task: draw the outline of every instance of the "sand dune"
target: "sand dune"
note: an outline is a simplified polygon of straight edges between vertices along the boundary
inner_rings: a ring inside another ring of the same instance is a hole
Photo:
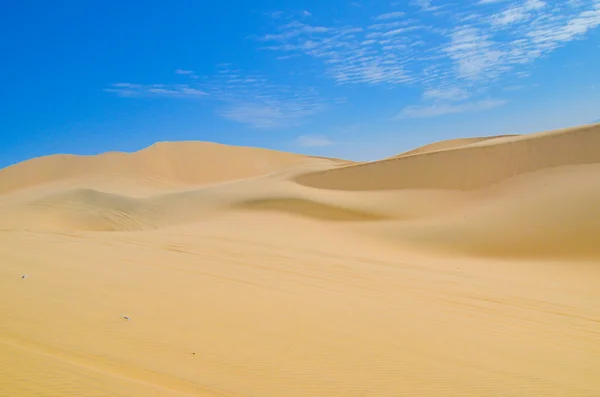
[[[309,160],[306,156],[263,149],[239,147],[203,142],[163,142],[134,153],[113,152],[94,156],[54,155],[37,158],[0,170],[0,194],[30,187],[38,187],[43,184],[65,181],[69,184],[101,180],[108,181],[103,185],[112,188],[111,184],[121,181],[120,185],[140,185],[155,188],[178,188],[191,185],[203,185],[246,178],[268,173]]]
[[[563,165],[592,164],[600,161],[600,123],[582,127],[500,139],[483,141],[453,150],[426,152],[418,156],[405,156],[363,164],[349,166],[302,176],[297,179],[300,184],[323,189],[356,190],[432,189],[456,189],[465,190],[482,188],[520,174]]]
[[[408,151],[391,157],[389,158],[396,158],[406,156],[426,153],[444,150],[454,149],[489,140],[495,140],[497,141],[503,138],[510,138],[519,136],[517,135],[502,135],[500,136],[479,137],[467,138],[460,138],[436,142],[414,149]]]
[[[600,396],[600,305],[600,124],[596,125],[520,136],[459,139],[431,144],[384,160],[358,164],[341,160],[197,142],[161,143],[135,153],[109,153],[96,156],[47,156],[0,170],[0,396],[426,396],[524,396]]]
[[[490,189],[464,195],[471,198],[470,204],[439,216],[422,219],[417,222],[390,222],[376,226],[374,231],[377,236],[396,243],[411,243],[431,253],[437,250],[442,255],[466,254],[481,257],[500,257],[548,259],[556,258],[571,259],[586,258],[600,260],[600,246],[598,238],[600,232],[600,202],[600,164],[560,167],[521,176]]]

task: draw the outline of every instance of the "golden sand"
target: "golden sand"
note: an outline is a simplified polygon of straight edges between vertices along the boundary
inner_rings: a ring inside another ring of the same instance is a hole
[[[519,136],[461,139],[434,144],[381,161],[358,163],[257,149],[196,142],[162,143],[135,153],[108,153],[96,156],[46,156],[0,170],[0,396],[262,396],[285,397],[515,396],[600,397],[600,124],[570,129]]]

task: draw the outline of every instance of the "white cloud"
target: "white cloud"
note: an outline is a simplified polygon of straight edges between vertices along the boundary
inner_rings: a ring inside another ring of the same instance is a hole
[[[331,140],[324,136],[318,135],[301,135],[296,140],[296,145],[303,147],[320,147],[329,146],[333,144]]]
[[[396,19],[401,18],[405,16],[405,13],[403,12],[390,12],[388,13],[382,14],[375,17],[374,19],[377,20],[385,20]]]
[[[363,20],[364,24],[309,24],[306,12],[299,11],[284,17],[282,13],[270,13],[276,28],[260,38],[261,49],[274,52],[273,58],[292,66],[298,63],[290,58],[312,58],[311,68],[322,68],[314,73],[329,78],[339,85],[355,84],[393,86],[410,85],[423,91],[422,103],[404,109],[401,117],[423,117],[488,109],[504,104],[503,100],[481,99],[481,94],[506,77],[514,87],[516,78],[523,78],[519,85],[525,85],[533,62],[548,55],[554,50],[574,40],[583,39],[592,30],[600,26],[600,0],[545,1],[541,0],[476,0],[439,4],[434,0],[417,0],[410,3],[417,8],[409,8],[402,12],[391,10]],[[261,128],[292,125],[327,109],[326,101],[314,90],[274,83],[259,75],[245,73],[225,64],[219,73],[202,84],[149,84],[118,83],[105,90],[121,96],[190,97],[209,96],[220,102],[219,114],[231,120]],[[175,74],[197,78],[193,70],[177,69]]]
[[[281,128],[300,124],[308,117],[323,111],[327,108],[326,103],[314,89],[272,83],[262,75],[254,73],[247,73],[235,68],[230,64],[221,64],[216,75],[204,77],[202,84],[198,83],[195,87],[184,84],[150,84],[116,83],[104,91],[115,93],[122,97],[189,97],[208,96],[217,103],[217,113],[224,118],[257,128]],[[195,72],[182,70],[176,74],[188,75]]]
[[[195,71],[191,70],[180,69],[176,69],[175,72],[175,74],[187,76],[190,78],[195,79],[199,78],[198,77]]]
[[[312,26],[298,22],[280,25],[277,32],[266,35],[261,39],[271,44],[262,49],[285,53],[278,56],[304,55],[320,61],[325,75],[339,84],[376,84],[399,85],[420,83],[425,87],[478,85],[484,87],[510,74],[516,77],[528,75],[531,63],[570,41],[585,37],[588,32],[600,25],[600,2],[596,0],[545,1],[539,0],[483,0],[468,2],[443,3],[444,13],[437,11],[443,7],[430,0],[416,0],[411,3],[420,10],[411,12],[390,11],[374,17],[377,22],[355,26]],[[486,4],[490,7],[473,7]],[[425,13],[419,11],[435,11]]]
[[[527,32],[527,37],[531,42],[533,46],[537,47],[541,51],[550,51],[560,46],[565,43],[573,40],[585,35],[588,31],[597,27],[600,25],[600,2],[598,2],[595,8],[591,10],[583,11],[575,17],[561,24],[553,23],[541,24],[534,29]]]
[[[490,40],[488,35],[473,27],[459,27],[451,33],[451,41],[443,50],[455,64],[456,68],[456,73],[458,77],[475,80],[492,77],[501,71],[501,58],[503,55],[502,51],[495,49],[495,43]]]
[[[414,0],[412,4],[418,7],[423,11],[430,11],[428,12],[440,10],[442,8],[439,6],[433,6],[432,4],[432,0]]]
[[[112,92],[119,96],[124,97],[196,97],[208,95],[207,93],[196,88],[193,88],[186,84],[150,84],[146,85],[142,84],[124,83],[115,83],[109,88],[105,89],[106,92]]]
[[[281,108],[276,105],[272,105],[255,103],[245,103],[236,103],[220,110],[219,113],[224,117],[240,123],[247,124],[260,128],[267,128],[276,127],[281,120],[286,117]]]
[[[320,104],[312,104],[290,100],[264,100],[260,99],[255,101],[230,101],[218,110],[218,114],[228,119],[257,128],[264,129],[279,128],[290,127],[301,123],[304,118],[313,115],[322,111],[324,107]]]
[[[191,70],[177,69],[175,71],[176,74],[185,75],[194,75],[195,73],[195,72]]]
[[[534,16],[533,13],[545,7],[546,3],[540,0],[525,0],[523,3],[512,6],[508,8],[493,18],[493,24],[498,25],[509,25],[516,22],[528,20]]]
[[[327,108],[325,102],[314,89],[298,87],[272,83],[262,75],[245,73],[240,70],[226,66],[213,78],[208,90],[221,104],[217,112],[221,116],[236,122],[263,129],[282,128],[300,124],[307,118],[323,111]]]
[[[408,48],[417,34],[408,32],[423,28],[414,25],[412,20],[395,21],[395,19],[404,13],[390,13],[380,15],[376,19],[387,21],[363,27],[350,26],[332,27],[319,27],[296,23],[279,26],[279,32],[264,36],[262,40],[274,43],[261,49],[282,52],[287,55],[303,54],[323,61],[326,69],[325,74],[340,84],[349,84],[364,83],[371,84],[386,83],[397,84],[409,82],[414,79],[404,67],[404,56],[411,52]]]
[[[446,104],[416,105],[405,107],[402,111],[396,118],[400,119],[413,118],[423,118],[436,117],[451,114],[455,114],[467,112],[474,112],[487,110],[501,106],[502,106],[508,102],[504,100],[487,99],[474,102],[470,102],[455,104]]]
[[[263,37],[263,40],[272,41],[272,40],[279,41],[286,41],[295,37],[308,35],[309,36],[315,34],[321,34],[329,32],[330,28],[325,27],[321,26],[314,26],[308,25],[298,21],[294,21],[283,25],[278,29],[282,32],[280,33],[267,35]]]
[[[423,98],[426,100],[441,101],[461,101],[469,98],[470,94],[464,89],[456,87],[450,87],[445,89],[435,88],[426,90],[423,94]]]
[[[277,59],[279,60],[283,60],[296,58],[302,55],[298,54],[288,54],[290,55],[286,55],[278,56]]]

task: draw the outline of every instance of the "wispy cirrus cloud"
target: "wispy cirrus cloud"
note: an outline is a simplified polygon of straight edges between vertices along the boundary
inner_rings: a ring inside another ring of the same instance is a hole
[[[425,93],[422,106],[429,106],[426,101],[444,101],[442,97],[432,97],[433,90],[442,87],[462,93],[462,99],[479,95],[481,90],[504,79],[520,78],[528,75],[534,62],[569,42],[582,38],[590,31],[600,26],[600,0],[545,1],[541,0],[485,0],[439,4],[431,0],[416,0],[411,3],[415,10],[392,11],[373,15],[360,25],[324,24],[317,26],[296,22],[279,25],[273,33],[264,36],[260,39],[268,44],[261,49],[277,52],[279,57],[309,57],[321,62],[323,75],[342,85],[378,85],[397,86],[402,85],[421,86]],[[446,102],[457,101],[450,95]],[[455,107],[447,107],[454,112]]]
[[[459,101],[464,100],[470,97],[472,95],[467,91],[457,87],[449,87],[447,88],[433,88],[425,90],[423,94],[423,99],[427,100],[438,101]]]
[[[227,106],[223,107],[218,111],[221,116],[236,122],[249,125],[258,128],[266,129],[286,126],[291,121],[296,120],[300,117],[306,115],[306,112],[291,111],[285,102],[273,101],[267,101],[265,102],[235,102]]]
[[[523,86],[533,63],[572,41],[584,38],[592,30],[600,26],[600,0],[473,0],[449,3],[438,0],[414,0],[410,2],[392,2],[392,8],[364,16],[361,24],[343,22],[327,23],[304,9],[290,14],[277,11],[267,14],[275,27],[258,38],[260,50],[274,53],[273,62],[281,62],[288,68],[294,68],[302,58],[309,59],[319,78],[326,77],[336,84],[349,87],[359,85],[391,87],[407,86],[423,90],[420,102],[402,110],[400,118],[427,117],[485,110],[504,105],[507,100],[495,98],[486,91],[496,87],[497,92],[506,94],[510,87]],[[126,97],[208,97],[217,102],[217,113],[227,119],[258,128],[277,128],[299,124],[310,117],[326,110],[331,105],[315,90],[304,86],[306,80],[296,85],[276,83],[260,74],[244,72],[227,65],[214,75],[201,77],[192,70],[178,68],[174,74],[189,78],[188,84],[152,84],[116,83],[105,90]],[[404,7],[400,12],[393,4]]]
[[[513,5],[496,15],[492,19],[492,23],[496,25],[510,25],[516,22],[522,22],[530,19],[534,17],[534,13],[547,6],[545,2],[541,0],[526,0],[521,3]]]
[[[378,20],[388,20],[401,18],[405,16],[405,12],[394,11],[396,12],[391,12],[379,15],[373,18],[373,19]]]
[[[177,74],[187,76],[194,79],[197,79],[198,77],[195,71],[191,70],[180,69],[176,69],[175,72]]]
[[[600,25],[600,3],[596,0],[583,0],[576,2],[559,2],[547,3],[541,0],[519,0],[510,2],[499,11],[486,14],[471,13],[474,17],[467,23],[454,26],[449,34],[451,41],[441,49],[452,59],[457,78],[476,80],[485,83],[495,81],[500,77],[509,74],[527,73],[527,67],[536,60],[545,56],[569,42],[582,37],[590,30]]]
[[[436,6],[432,4],[432,0],[415,0],[411,3],[415,6],[419,8],[423,11],[436,11],[441,9],[441,6]]]
[[[106,92],[110,92],[122,97],[195,97],[205,96],[207,93],[199,89],[191,87],[186,84],[144,84],[122,83],[115,83],[105,90]]]
[[[324,111],[327,107],[326,102],[314,88],[296,87],[284,84],[275,84],[261,74],[253,73],[249,74],[226,64],[221,67],[216,75],[211,78],[208,89],[220,102],[217,113],[228,119],[257,128],[266,129],[288,127],[300,124],[309,117]]]
[[[205,96],[216,102],[218,115],[230,120],[253,127],[261,129],[290,127],[302,123],[305,119],[326,109],[326,103],[314,89],[272,83],[265,77],[256,73],[246,73],[227,64],[220,65],[217,74],[210,76],[203,76],[202,82],[197,81],[198,77],[194,71],[181,69],[174,71],[178,75],[184,75],[194,80],[193,85],[185,84],[150,84],[116,83],[104,90],[122,97],[155,97],[160,98],[187,97],[196,97]]]
[[[324,136],[320,135],[303,135],[298,137],[297,137],[295,141],[298,146],[303,147],[323,147],[332,145],[334,143],[330,139]]]
[[[218,114],[233,121],[261,129],[268,129],[288,127],[297,125],[307,118],[324,110],[324,105],[297,98],[270,98],[244,99],[239,99],[229,100],[218,108]]]
[[[391,82],[397,84],[411,81],[412,77],[406,71],[403,64],[403,54],[409,51],[410,41],[406,39],[406,32],[421,29],[407,21],[397,21],[405,14],[396,12],[374,16],[375,23],[363,27],[343,26],[338,27],[312,26],[298,22],[294,22],[279,26],[276,33],[265,35],[261,40],[268,43],[261,49],[283,53],[287,56],[299,54],[308,56],[321,60],[325,68],[325,74],[340,84],[366,83],[371,84]]]
[[[400,114],[395,118],[399,119],[436,117],[445,115],[469,112],[474,112],[487,110],[505,105],[508,101],[504,100],[487,99],[473,102],[466,102],[455,104],[444,103],[427,105],[415,105],[404,108]]]

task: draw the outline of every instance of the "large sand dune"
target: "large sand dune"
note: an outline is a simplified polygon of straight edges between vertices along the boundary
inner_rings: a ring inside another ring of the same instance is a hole
[[[109,153],[96,156],[46,156],[0,170],[0,396],[561,396],[600,396],[600,124],[577,128],[526,135],[459,139],[432,144],[383,160],[361,164],[266,150],[195,142],[161,143],[135,153]]]
[[[537,134],[485,140],[451,150],[427,151],[417,156],[402,156],[385,160],[351,166],[306,175],[298,179],[299,184],[325,189],[354,190],[436,189],[454,189],[467,190],[487,187],[492,184],[525,173],[565,165],[593,164],[600,162],[600,124],[596,124],[573,129],[561,130]]]
[[[108,189],[115,188],[114,184],[150,186],[154,188],[168,188],[217,183],[261,175],[286,167],[306,162],[307,158],[300,155],[255,148],[238,147],[204,142],[161,142],[137,152],[131,153],[114,152],[93,156],[54,155],[37,158],[0,170],[0,193],[6,193],[29,187],[36,187],[46,183],[55,184],[59,182],[86,184],[104,182],[103,186]]]

